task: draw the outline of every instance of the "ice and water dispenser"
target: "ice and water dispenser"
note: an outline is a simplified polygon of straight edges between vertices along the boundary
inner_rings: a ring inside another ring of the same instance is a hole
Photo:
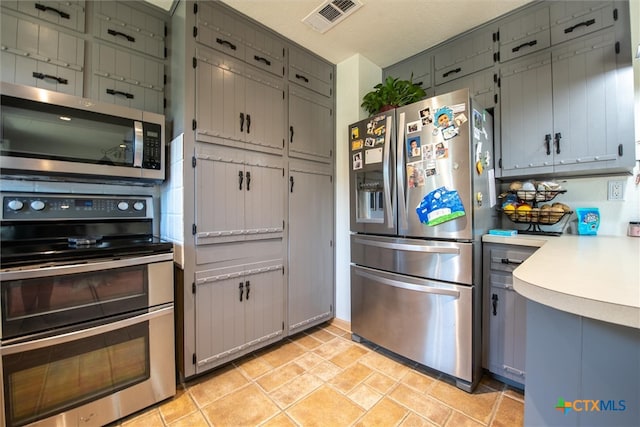
[[[383,175],[381,171],[374,171],[372,172],[362,172],[356,173],[356,199],[357,203],[356,218],[358,222],[384,222],[384,192]]]

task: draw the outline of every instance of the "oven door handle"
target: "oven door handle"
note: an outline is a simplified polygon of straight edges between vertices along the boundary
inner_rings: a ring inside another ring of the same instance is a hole
[[[151,320],[155,318],[167,315],[173,315],[174,308],[172,302],[150,312],[118,321],[86,329],[79,330],[36,340],[0,346],[0,355],[4,356],[38,349],[66,343],[77,340],[102,334]]]
[[[173,253],[163,253],[160,254],[106,261],[81,264],[59,265],[54,266],[21,270],[9,271],[0,272],[0,281],[20,280],[74,274],[79,273],[92,272],[110,269],[155,263],[156,262],[169,261],[173,260]]]

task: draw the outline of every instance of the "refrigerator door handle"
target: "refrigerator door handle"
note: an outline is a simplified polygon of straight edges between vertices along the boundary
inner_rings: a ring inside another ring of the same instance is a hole
[[[383,163],[383,178],[385,203],[384,207],[387,218],[386,222],[388,228],[394,228],[395,226],[393,215],[393,211],[391,199],[390,176],[390,132],[385,132],[384,152],[383,153],[384,158]],[[392,129],[392,116],[386,116],[386,129]]]
[[[358,268],[355,273],[370,280],[398,288],[416,291],[424,293],[434,294],[455,297],[457,300],[460,296],[460,292],[453,290],[437,288],[411,284],[379,276],[380,275],[371,274]]]
[[[405,182],[404,171],[404,152],[405,142],[404,138],[405,134],[404,130],[405,126],[405,113],[400,113],[398,118],[397,151],[396,149],[397,167],[396,178],[398,194],[398,205],[399,229],[404,230],[408,229],[407,211],[404,186]]]
[[[378,247],[386,249],[391,249],[408,251],[433,253],[450,254],[460,254],[460,249],[455,247],[446,247],[423,245],[406,244],[396,243],[390,243],[356,238],[353,242],[359,244]]]

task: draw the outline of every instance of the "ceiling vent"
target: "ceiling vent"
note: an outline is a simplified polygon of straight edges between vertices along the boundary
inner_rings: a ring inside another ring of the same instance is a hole
[[[303,22],[309,25],[317,31],[321,33],[324,33],[336,25],[361,7],[362,7],[362,3],[358,0],[329,0],[320,5],[312,12],[303,19]]]

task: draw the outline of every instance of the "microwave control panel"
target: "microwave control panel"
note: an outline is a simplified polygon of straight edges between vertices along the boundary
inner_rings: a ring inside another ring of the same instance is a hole
[[[161,128],[159,125],[148,123],[144,123],[143,128],[143,152],[142,167],[145,169],[152,169],[159,170],[161,169],[162,157]]]

